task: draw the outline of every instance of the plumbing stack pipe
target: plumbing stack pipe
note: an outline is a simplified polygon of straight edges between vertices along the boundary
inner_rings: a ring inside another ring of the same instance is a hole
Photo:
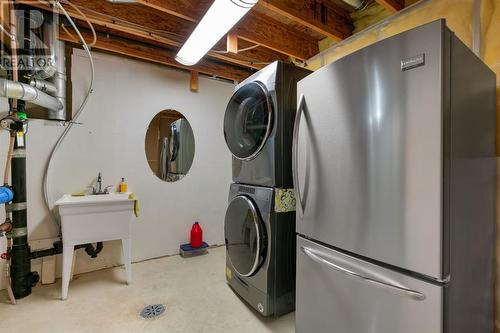
[[[23,298],[31,294],[32,288],[38,281],[39,277],[37,272],[31,272],[31,263],[29,253],[30,251],[28,242],[27,219],[26,172],[26,133],[27,123],[25,119],[25,106],[26,102],[22,99],[32,95],[26,94],[32,89],[36,91],[33,101],[45,100],[45,97],[54,98],[30,86],[30,78],[34,72],[31,67],[17,67],[18,72],[19,82],[14,82],[10,81],[4,82],[5,92],[9,92],[9,86],[16,92],[16,88],[22,88],[23,96],[10,96],[18,99],[17,104],[17,114],[19,118],[19,125],[15,129],[15,138],[14,149],[11,164],[11,183],[14,194],[12,202],[8,207],[12,214],[12,230],[10,234],[12,244],[9,252],[11,262],[10,267],[10,271],[12,290],[16,299]],[[30,33],[29,29],[24,29],[23,43],[19,43],[20,50],[20,54],[25,56],[29,59],[33,59],[34,55]],[[24,25],[29,27],[30,9],[24,8]]]
[[[16,132],[16,139],[12,161],[12,187],[14,194],[13,200],[9,208],[12,212],[12,218],[13,228],[11,232],[12,242],[12,248],[10,249],[12,289],[16,299],[22,298],[31,294],[32,287],[38,282],[39,277],[37,272],[31,272],[31,267],[28,242],[27,221],[26,192],[26,137],[24,131]],[[18,105],[18,108],[24,106]]]

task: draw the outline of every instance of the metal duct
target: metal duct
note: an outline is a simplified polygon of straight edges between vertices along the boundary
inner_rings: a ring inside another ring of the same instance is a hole
[[[54,96],[57,92],[57,90],[56,85],[51,82],[46,81],[33,77],[30,82],[30,85],[42,91]]]
[[[55,51],[55,57],[56,71],[54,75],[50,80],[55,86],[57,91],[54,95],[61,104],[63,108],[55,109],[49,108],[47,118],[53,120],[59,120],[63,121],[66,120],[66,92],[67,94],[66,83],[67,79],[66,72],[66,63],[65,42],[56,40],[54,43],[54,47],[50,47]]]
[[[0,79],[0,97],[4,97],[17,99],[30,102],[48,109],[57,111],[63,109],[63,105],[60,100],[41,91],[30,85],[24,83],[11,81],[6,79]]]
[[[55,26],[57,26],[57,22],[53,22],[52,17],[46,15],[45,20],[43,27],[43,40],[44,44],[48,47],[47,54],[45,54],[46,60],[46,65],[44,66],[35,73],[35,78],[39,79],[44,80],[51,78],[57,71],[56,64],[56,37]]]

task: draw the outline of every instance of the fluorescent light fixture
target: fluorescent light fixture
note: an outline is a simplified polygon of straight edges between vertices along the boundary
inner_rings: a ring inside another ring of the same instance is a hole
[[[180,63],[189,66],[194,65],[233,27],[259,0],[215,0],[214,2],[181,49],[178,53],[175,59]]]

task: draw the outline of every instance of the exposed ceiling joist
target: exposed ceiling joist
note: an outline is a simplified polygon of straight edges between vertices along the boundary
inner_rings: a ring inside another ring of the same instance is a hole
[[[250,11],[240,22],[236,28],[239,38],[262,46],[270,49],[304,61],[319,53],[319,47],[317,41],[313,40],[307,35],[301,32],[292,30],[289,26],[269,17]]]
[[[338,14],[339,8],[337,11],[332,8],[334,5],[329,3],[321,2],[317,5],[313,5],[309,2],[303,1],[279,0],[261,0],[258,5],[286,17],[311,29],[321,34],[334,40],[339,41],[351,35],[353,27],[347,18]]]
[[[404,8],[404,0],[376,0],[376,2],[392,13],[394,13]]]
[[[154,15],[147,15],[148,9],[141,6],[121,5],[116,5],[102,1],[92,0],[73,0],[72,3],[80,7],[91,23],[97,26],[101,26],[112,30],[142,38],[145,42],[150,42],[154,44],[162,43],[175,48],[179,48],[187,37],[193,24],[189,22],[169,19],[161,22],[156,22],[159,18]],[[260,69],[267,63],[278,59],[285,60],[279,54],[267,52],[257,52],[249,50],[236,55],[228,53],[214,52],[216,51],[209,52],[208,56],[218,60],[238,65],[255,69]],[[84,20],[83,16],[70,7],[65,8],[72,17],[80,20]],[[39,2],[31,3],[32,6],[43,9],[50,9]],[[169,32],[174,30],[175,34],[170,35],[166,34],[161,34],[161,31]],[[223,50],[225,47],[225,43],[220,43],[217,48]],[[182,36],[183,31],[186,36]]]
[[[12,3],[8,1],[0,1],[0,23],[3,27],[9,31],[10,31],[11,28],[10,23],[10,6]],[[5,45],[10,48],[11,46],[11,41],[12,41],[5,33],[1,32],[0,33],[0,41],[1,41],[3,45]]]
[[[306,60],[319,52],[317,42],[304,33],[291,29],[288,25],[254,11],[250,11],[239,23],[236,30],[239,38],[248,41],[301,60]],[[180,1],[160,0],[138,0],[137,2],[154,9],[193,22],[197,22],[201,19],[211,3],[211,1],[203,1],[187,0]]]
[[[157,10],[183,19],[189,21],[193,22],[197,22],[202,16],[198,16],[196,15],[200,10],[198,1],[188,0],[177,1],[165,0],[137,0],[137,2],[149,7]],[[205,12],[209,5],[203,7]]]
[[[98,34],[97,42],[93,47],[93,49],[99,50],[122,55],[137,59],[155,63],[202,73],[232,80],[240,81],[249,76],[251,72],[244,69],[216,62],[205,60],[200,61],[197,65],[189,67],[181,64],[175,61],[175,52],[164,48],[160,48],[146,44],[118,37],[108,37],[102,34]],[[59,30],[59,39],[69,42],[74,42],[74,36],[70,35],[63,30]],[[83,37],[87,40],[92,40],[92,34],[87,31],[82,31]]]

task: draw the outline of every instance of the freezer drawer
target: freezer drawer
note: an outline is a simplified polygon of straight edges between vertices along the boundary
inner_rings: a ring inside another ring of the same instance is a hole
[[[319,333],[435,333],[442,332],[442,319],[443,287],[435,285],[359,260],[297,236],[297,279],[296,302],[296,333],[314,332]]]

